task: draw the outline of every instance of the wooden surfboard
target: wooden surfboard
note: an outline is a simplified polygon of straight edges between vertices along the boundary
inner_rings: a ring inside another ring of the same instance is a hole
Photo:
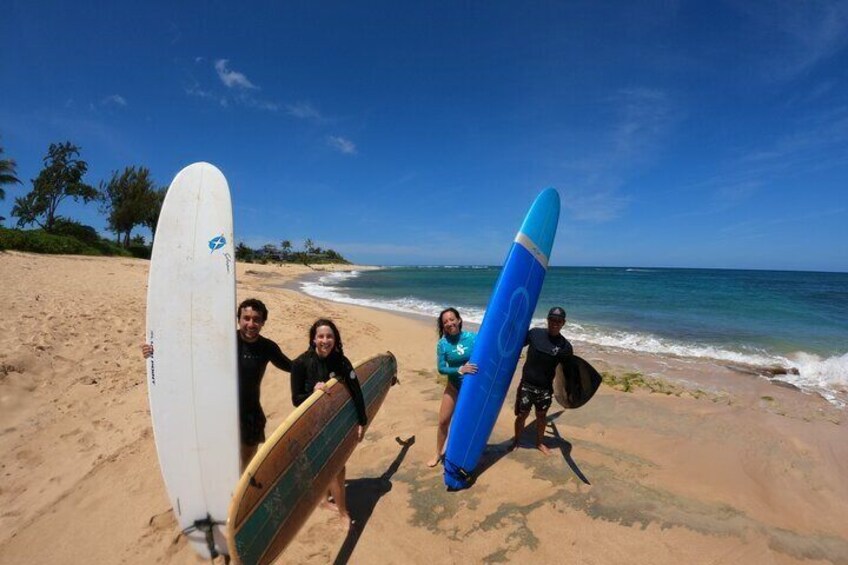
[[[557,366],[556,373],[553,385],[555,399],[564,409],[574,409],[582,406],[589,401],[598,389],[602,381],[602,377],[588,362],[577,356],[570,356],[567,360]]]
[[[249,565],[272,563],[291,541],[325,494],[333,477],[339,473],[357,444],[356,431],[358,424],[356,409],[346,386],[335,379],[328,380],[329,394],[317,390],[283,422],[260,449],[245,471],[237,487],[230,507],[228,525],[230,555],[238,563]],[[369,424],[373,421],[391,386],[396,382],[397,362],[392,353],[388,352],[370,358],[355,367],[364,398]]]
[[[210,163],[195,163],[180,171],[169,187],[158,220],[150,263],[147,303],[147,342],[154,346],[154,355],[147,360],[149,404],[159,464],[176,519],[194,549],[205,558],[228,551],[224,525],[232,493],[239,478],[239,429],[235,315],[236,303],[232,208],[228,184],[222,173]]]

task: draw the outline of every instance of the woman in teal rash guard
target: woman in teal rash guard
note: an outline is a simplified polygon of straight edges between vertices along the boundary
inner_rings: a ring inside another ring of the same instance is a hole
[[[437,344],[437,365],[439,373],[446,375],[448,379],[440,405],[435,457],[426,464],[430,467],[435,467],[442,460],[444,447],[446,441],[448,430],[464,375],[477,373],[477,366],[468,362],[475,342],[476,334],[472,332],[462,330],[462,320],[456,308],[447,308],[441,312],[437,321],[437,325],[440,338]]]

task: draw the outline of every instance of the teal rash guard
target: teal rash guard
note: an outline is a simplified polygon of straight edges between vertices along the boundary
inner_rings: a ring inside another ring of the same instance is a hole
[[[437,344],[437,365],[439,373],[446,375],[449,381],[458,391],[461,385],[464,375],[459,373],[459,368],[469,361],[475,342],[476,334],[468,331],[462,331],[456,336],[444,336],[440,338]]]

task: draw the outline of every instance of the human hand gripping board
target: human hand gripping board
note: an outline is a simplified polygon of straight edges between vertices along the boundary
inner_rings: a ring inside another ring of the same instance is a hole
[[[560,199],[556,189],[548,188],[540,193],[529,210],[511,246],[487,307],[469,363],[477,364],[477,373],[463,380],[450,428],[444,462],[444,482],[449,489],[455,490],[467,487],[484,449],[506,396],[544,279],[559,219]]]

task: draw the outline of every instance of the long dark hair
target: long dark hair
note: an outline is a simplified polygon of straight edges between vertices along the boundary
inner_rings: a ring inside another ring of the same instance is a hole
[[[314,340],[317,333],[317,329],[322,326],[326,326],[330,327],[334,334],[335,338],[334,351],[343,354],[343,347],[341,335],[338,329],[332,320],[322,318],[315,321],[312,325],[309,331],[309,350],[315,350]]]
[[[444,337],[444,329],[442,321],[443,315],[451,311],[459,321],[459,327],[460,333],[462,330],[462,319],[457,309],[452,307],[448,307],[442,311],[439,315],[437,319],[437,326],[439,337]]]

